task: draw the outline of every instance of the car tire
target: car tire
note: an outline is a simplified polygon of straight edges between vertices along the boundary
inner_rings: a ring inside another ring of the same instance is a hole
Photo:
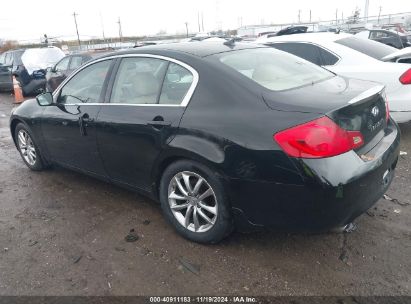
[[[216,243],[220,241],[231,233],[233,229],[233,222],[230,209],[229,202],[225,193],[222,181],[214,172],[202,164],[188,160],[182,160],[174,162],[166,168],[161,179],[159,192],[161,205],[164,214],[166,218],[180,235],[192,241],[200,243]],[[197,183],[201,185],[196,187]]]
[[[18,123],[15,129],[15,136],[16,144],[22,158],[25,163],[31,170],[36,171],[40,171],[45,168],[40,152],[33,138],[32,134],[29,130],[23,123]]]

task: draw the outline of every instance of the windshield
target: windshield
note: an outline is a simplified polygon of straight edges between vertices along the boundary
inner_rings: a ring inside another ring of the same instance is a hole
[[[386,56],[387,56],[399,50],[387,45],[382,43],[367,39],[364,39],[356,37],[348,37],[336,41],[336,43],[340,44],[355,50],[369,56],[379,60]]]
[[[255,48],[224,53],[217,55],[219,61],[268,89],[276,91],[291,89],[318,82],[334,76],[334,74],[299,57],[271,48]]]

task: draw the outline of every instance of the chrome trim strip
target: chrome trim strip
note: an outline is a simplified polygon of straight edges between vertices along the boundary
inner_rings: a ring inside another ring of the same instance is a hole
[[[159,107],[186,107],[181,104],[176,105],[174,104],[133,104],[113,103],[73,103],[75,104],[69,103],[71,104],[60,104],[63,106],[137,106],[144,107],[148,106]]]
[[[64,87],[66,83],[81,71],[91,65],[102,61],[114,59],[119,58],[138,57],[142,57],[159,59],[175,63],[185,68],[190,71],[193,75],[193,81],[182,102],[178,105],[156,104],[131,104],[109,103],[94,103],[64,104],[67,105],[109,105],[132,106],[147,106],[186,107],[191,99],[192,95],[193,95],[199,81],[199,75],[197,71],[193,68],[187,64],[176,59],[164,56],[159,55],[147,54],[125,54],[121,55],[114,55],[107,57],[97,59],[82,66],[63,81],[53,93],[53,98],[55,98],[60,94],[60,90]]]

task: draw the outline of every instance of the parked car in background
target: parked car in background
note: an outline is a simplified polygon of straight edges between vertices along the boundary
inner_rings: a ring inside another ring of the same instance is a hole
[[[405,48],[411,46],[411,33],[403,33],[391,30],[377,29],[368,30],[362,31],[356,34],[359,37],[373,40],[399,49]]]
[[[339,75],[354,78],[378,82],[386,85],[386,92],[390,107],[391,115],[397,122],[402,123],[411,121],[411,65],[405,63],[391,62],[383,62],[384,58],[397,52],[399,50],[380,43],[348,34],[320,33],[309,33],[303,34],[268,38],[269,39],[259,40],[259,42],[296,55],[311,62],[324,67],[333,72]]]
[[[75,71],[52,93],[48,92],[25,102],[13,111],[10,120],[11,133],[24,162],[31,170],[40,170],[52,164],[59,164],[141,192],[160,202],[165,216],[178,233],[191,240],[204,243],[215,243],[230,234],[236,224],[244,229],[264,226],[294,230],[322,231],[346,225],[373,205],[385,192],[391,183],[398,158],[400,134],[396,124],[390,118],[383,86],[371,82],[341,77],[300,58],[272,48],[255,44],[216,42],[190,42],[140,48],[110,55],[87,63]]]
[[[45,90],[46,82],[46,72],[47,68],[53,66],[58,61],[66,55],[57,47],[47,47],[43,48],[32,48],[23,50],[9,51],[2,54],[0,64],[0,82],[2,87],[7,90],[13,90],[12,76],[16,77],[20,84],[24,95],[29,95],[41,93]]]
[[[91,55],[87,54],[78,54],[74,55],[70,55],[65,57],[58,62],[54,67],[48,68],[46,76],[46,90],[51,92],[55,90],[68,75],[83,64],[87,62],[92,59]]]
[[[23,48],[18,50],[13,50],[5,52],[0,55],[0,90],[9,91],[13,91],[13,86],[12,75],[18,74],[23,70],[22,68],[23,64],[21,60],[21,57],[25,50]]]
[[[258,36],[259,39],[264,39],[277,36],[290,35],[296,34],[307,33],[308,31],[308,27],[306,26],[290,26],[285,28],[284,28],[277,32],[270,32],[260,33]]]
[[[75,70],[82,65],[89,61],[93,59],[107,54],[112,51],[99,51],[83,53],[75,54],[66,56],[57,63],[52,67],[47,69],[46,80],[46,91],[52,92]]]

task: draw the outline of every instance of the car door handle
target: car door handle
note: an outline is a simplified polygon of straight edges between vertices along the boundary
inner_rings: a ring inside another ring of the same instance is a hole
[[[159,120],[157,121],[158,120],[155,120],[147,122],[147,125],[149,125],[153,127],[153,128],[160,129],[164,127],[172,125],[171,124],[171,122]]]
[[[94,119],[90,118],[88,114],[86,113],[79,117],[79,122],[80,132],[81,136],[87,136],[87,132],[86,127],[89,125],[87,124],[94,121]]]

